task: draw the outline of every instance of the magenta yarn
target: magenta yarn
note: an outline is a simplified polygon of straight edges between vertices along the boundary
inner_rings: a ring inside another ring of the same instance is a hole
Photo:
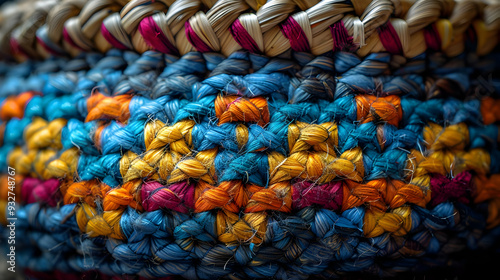
[[[169,209],[183,213],[187,213],[194,208],[194,192],[195,190],[194,185],[190,184],[186,181],[180,182],[167,186],[165,186],[155,181],[147,182],[143,184],[141,189],[142,205],[146,211],[154,211],[158,209]]]
[[[472,191],[472,176],[470,172],[465,171],[460,173],[452,179],[447,178],[447,177],[440,174],[434,174],[431,178],[430,184],[431,186],[431,192],[432,198],[430,203],[433,207],[441,203],[452,200],[458,201],[464,203],[469,203],[470,199],[470,195]]]
[[[333,210],[338,210],[341,208],[343,197],[343,190],[341,182],[332,182],[324,184],[319,185],[312,182],[306,181],[301,181],[293,184],[292,189],[292,207],[295,209],[301,209],[309,206],[316,205],[320,206],[323,208]]]
[[[29,204],[39,202],[43,202],[47,203],[50,207],[55,207],[60,199],[60,193],[58,192],[60,184],[59,180],[55,179],[51,179],[44,181],[34,178],[25,178],[22,183],[21,194],[24,201]]]
[[[330,30],[332,35],[333,41],[333,51],[352,51],[354,48],[353,38],[349,35],[347,30],[344,25],[342,21],[340,21],[330,26]]]
[[[163,33],[159,26],[157,25],[152,16],[150,16],[143,19],[138,26],[138,30],[144,39],[146,43],[154,49],[163,53],[170,54],[178,54],[177,50],[174,46]]]
[[[392,54],[403,54],[403,48],[401,42],[397,33],[390,21],[387,22],[387,23],[379,27],[377,30],[378,31],[380,40],[382,44],[387,51]]]
[[[72,46],[82,51],[86,51],[83,49],[75,43],[69,34],[65,26],[63,29],[63,36],[64,40],[70,44]]]
[[[436,51],[440,50],[441,46],[441,40],[440,35],[439,35],[435,24],[432,24],[423,29],[425,41],[427,48]]]
[[[104,24],[104,22],[101,26],[101,31],[104,38],[113,46],[119,49],[126,50],[129,48],[120,42],[109,32]]]
[[[251,52],[256,53],[261,53],[257,44],[255,41],[244,27],[239,20],[240,19],[236,19],[233,23],[230,28],[230,31],[233,37],[238,44],[244,49]]]
[[[306,52],[310,51],[310,48],[308,40],[301,26],[297,23],[293,17],[289,17],[285,22],[281,24],[281,29],[282,33],[289,41],[292,49],[297,52]]]
[[[196,33],[192,28],[189,22],[190,21],[186,21],[185,26],[185,33],[187,38],[191,45],[195,47],[199,52],[211,52],[213,51]]]

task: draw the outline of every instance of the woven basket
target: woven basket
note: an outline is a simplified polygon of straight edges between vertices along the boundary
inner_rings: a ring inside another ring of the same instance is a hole
[[[500,78],[500,52],[497,46],[500,35],[500,2],[469,0],[159,0],[27,0],[5,3],[0,9],[0,223],[1,243],[7,259],[7,276],[14,270],[34,279],[303,279],[415,277],[445,270],[456,276],[476,276],[483,268],[469,264],[487,263],[491,270],[500,257]]]

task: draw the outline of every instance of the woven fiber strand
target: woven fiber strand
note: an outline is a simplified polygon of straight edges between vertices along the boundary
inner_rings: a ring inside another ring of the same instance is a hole
[[[500,100],[499,59],[500,4],[496,2],[435,0],[395,1],[182,0],[156,1],[29,1],[6,3],[0,10],[0,215],[2,242],[8,248],[10,218],[16,217],[16,268],[37,279],[129,278],[152,279],[320,279],[364,277],[388,278],[459,266],[464,255],[498,251],[500,236]]]

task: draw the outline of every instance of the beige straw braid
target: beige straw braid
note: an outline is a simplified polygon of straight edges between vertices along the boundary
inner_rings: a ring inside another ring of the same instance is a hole
[[[26,1],[19,2],[2,11],[0,22],[19,14],[31,20],[4,25],[0,29],[0,38],[13,38],[27,44],[27,55],[36,58],[42,58],[47,56],[35,42],[36,28],[46,29],[51,42],[61,47],[67,53],[73,56],[82,51],[106,51],[113,46],[102,36],[101,23],[116,40],[125,47],[141,53],[152,48],[145,41],[138,29],[139,22],[150,16],[170,43],[177,49],[180,55],[197,50],[187,39],[185,25],[187,21],[194,34],[212,51],[219,52],[227,56],[242,48],[231,34],[230,27],[237,19],[255,43],[259,51],[268,56],[278,56],[292,49],[290,41],[282,32],[282,24],[291,18],[299,25],[312,54],[319,55],[332,50],[334,43],[330,26],[340,22],[353,42],[352,50],[362,57],[372,53],[387,51],[380,37],[380,28],[391,25],[397,36],[393,36],[401,47],[401,55],[411,59],[427,50],[424,33],[433,23],[440,37],[440,48],[449,56],[455,56],[463,52],[468,29],[474,28],[477,40],[477,55],[483,55],[491,51],[497,44],[500,27],[500,5],[498,1],[454,0],[368,0],[350,1],[334,0],[312,1],[290,0],[270,0],[266,2],[261,0],[176,0],[148,1],[144,0],[122,1],[104,0],[68,0],[48,2],[53,6],[36,4],[48,1],[29,1],[41,11],[28,14],[16,10],[26,5]],[[72,40],[73,45],[62,39],[63,28]],[[9,53],[4,42],[1,47],[2,53]]]

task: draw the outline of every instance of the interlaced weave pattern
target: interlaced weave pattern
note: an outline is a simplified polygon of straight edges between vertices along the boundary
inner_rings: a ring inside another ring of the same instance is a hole
[[[499,67],[500,1],[409,0],[131,0],[27,0],[4,4],[0,10],[0,217],[2,242],[7,247],[10,201],[16,197],[16,266],[37,279],[83,279],[87,277],[118,277],[208,279],[327,279],[364,275],[389,278],[405,272],[420,273],[436,267],[453,266],[453,254],[500,249],[500,90]]]

